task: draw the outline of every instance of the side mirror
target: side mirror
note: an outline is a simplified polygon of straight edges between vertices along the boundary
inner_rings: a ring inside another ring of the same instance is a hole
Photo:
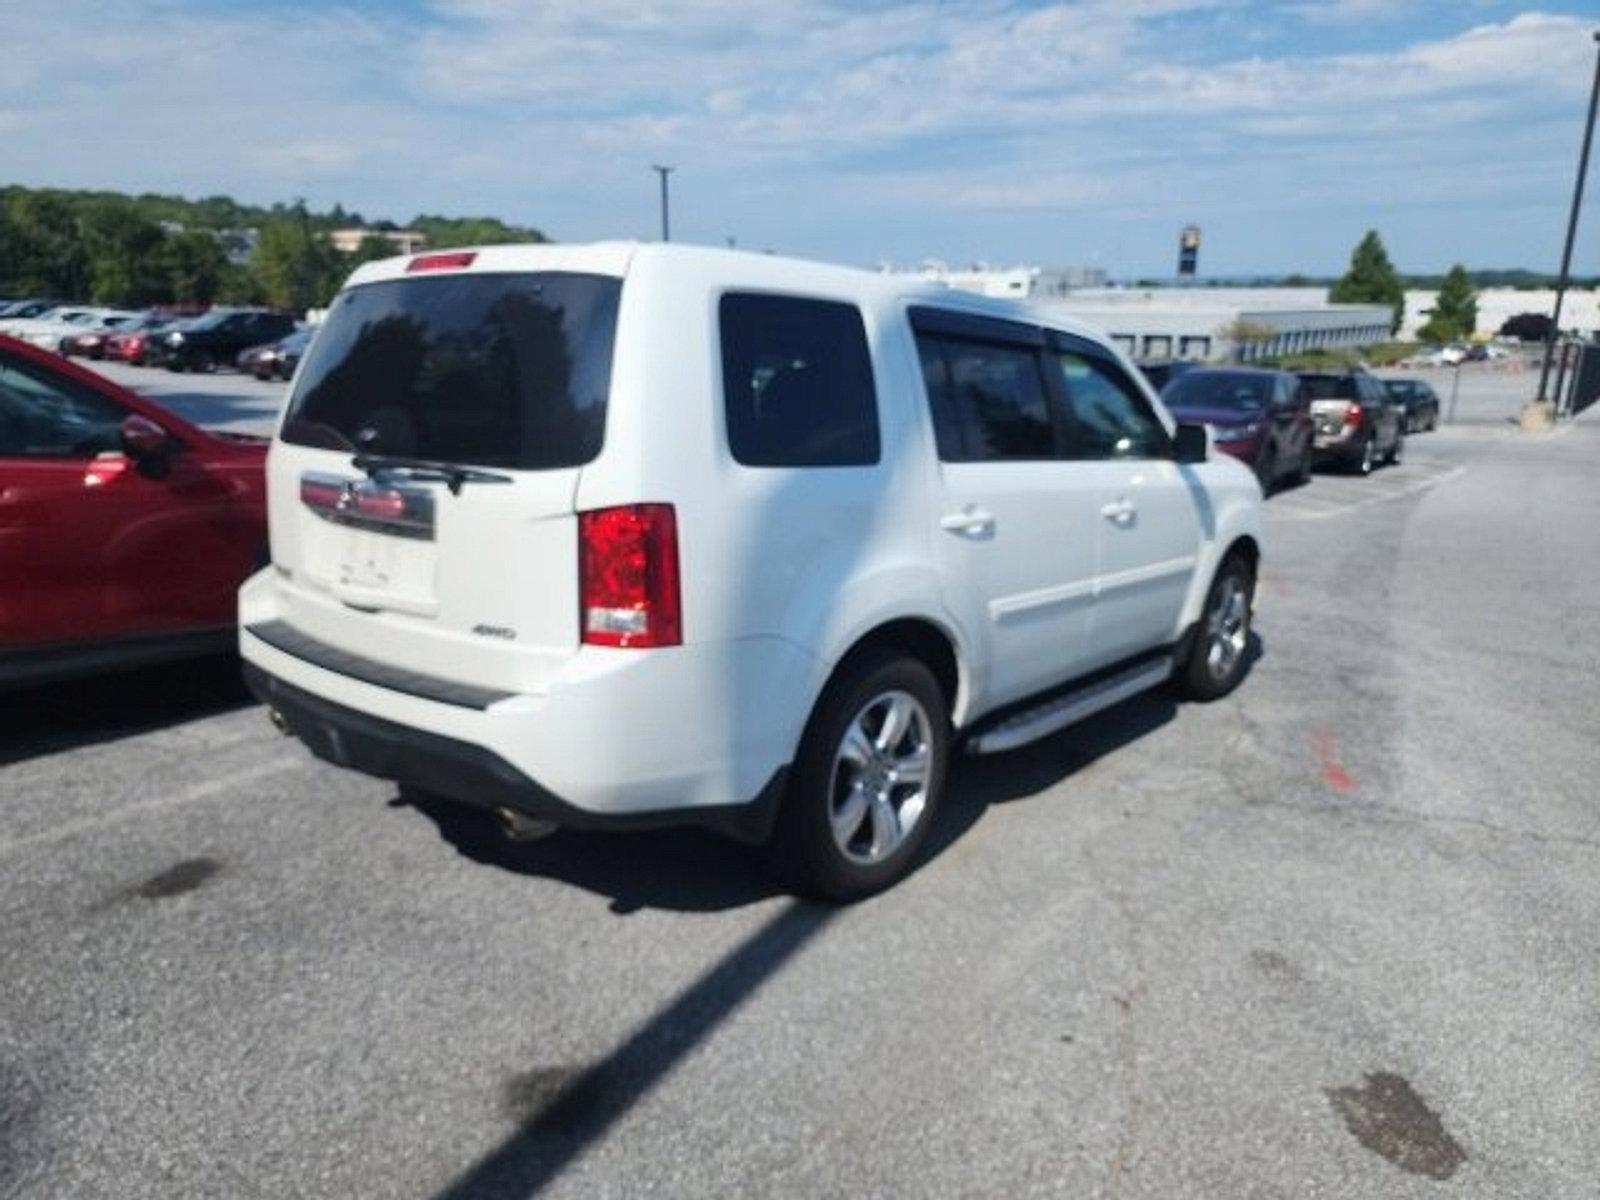
[[[120,442],[123,452],[143,469],[159,469],[165,466],[166,460],[177,449],[177,442],[167,430],[155,422],[141,415],[135,414],[124,418],[119,427]]]
[[[1210,438],[1207,427],[1201,424],[1179,423],[1176,429],[1174,440],[1174,457],[1179,464],[1193,464],[1205,462],[1208,458]]]

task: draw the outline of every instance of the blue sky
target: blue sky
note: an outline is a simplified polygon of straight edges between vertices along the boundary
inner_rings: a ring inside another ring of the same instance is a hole
[[[1595,56],[1593,5],[1482,0],[1081,0],[1064,4],[947,0],[804,3],[793,0],[540,0],[126,0],[113,21],[91,0],[0,0],[9,53],[0,90],[0,181],[308,202],[402,220],[419,211],[492,215],[537,226],[559,240],[655,236],[657,188],[650,163],[673,163],[673,236],[873,265],[880,260],[1102,265],[1121,277],[1169,273],[1182,224],[1203,226],[1202,274],[1338,271],[1364,229],[1379,228],[1401,269],[1432,272],[1452,264],[1555,268]],[[1600,184],[1591,189],[1574,269],[1600,271]]]

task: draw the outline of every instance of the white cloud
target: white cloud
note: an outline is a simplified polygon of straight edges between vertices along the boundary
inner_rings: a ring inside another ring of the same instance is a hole
[[[1387,24],[1393,48],[1378,52],[1269,54],[1264,17],[1241,0],[1091,0],[1031,8],[997,0],[780,3],[775,0],[680,0],[669,7],[630,0],[437,0],[424,16],[373,17],[336,7],[267,12],[148,0],[111,25],[89,0],[17,7],[8,17],[7,44],[26,47],[0,79],[0,126],[26,182],[235,193],[244,198],[333,200],[398,219],[418,210],[488,211],[572,238],[649,232],[654,220],[650,161],[674,162],[675,227],[721,233],[839,253],[877,238],[889,244],[915,228],[1023,230],[1055,213],[1122,222],[1271,212],[1307,222],[1332,205],[1435,205],[1448,194],[1464,207],[1542,193],[1569,165],[1594,49],[1579,18],[1532,13],[1432,40],[1405,39],[1400,19]],[[1321,5],[1316,20],[1357,16],[1367,0]],[[1329,164],[1368,180],[1367,188],[1334,187]],[[1481,167],[1490,143],[1497,163],[1516,162],[1516,171]],[[100,136],[126,123],[135,136]]]

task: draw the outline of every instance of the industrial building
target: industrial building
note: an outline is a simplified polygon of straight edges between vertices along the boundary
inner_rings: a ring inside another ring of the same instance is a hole
[[[1329,305],[1324,288],[1226,288],[1195,286],[1148,288],[1105,287],[1105,271],[1095,268],[990,267],[983,264],[955,270],[940,263],[927,263],[911,274],[989,296],[1029,299],[1103,329],[1132,357],[1154,360],[1242,361],[1312,349],[1360,346],[1388,339],[1392,312],[1383,305]]]
[[[1477,318],[1474,337],[1481,339],[1495,336],[1510,317],[1526,313],[1553,314],[1555,295],[1553,289],[1486,288],[1477,292]],[[1573,288],[1567,291],[1563,301],[1561,326],[1564,331],[1591,337],[1600,336],[1600,289]],[[1437,298],[1437,292],[1430,290],[1408,290],[1405,295],[1405,313],[1398,336],[1411,340],[1428,320]]]
[[[1328,304],[1325,289],[1176,287],[1170,288],[1087,288],[1044,301],[1047,306],[1101,328],[1132,357],[1150,360],[1244,361],[1311,350],[1368,345],[1389,339],[1392,312],[1387,306]]]

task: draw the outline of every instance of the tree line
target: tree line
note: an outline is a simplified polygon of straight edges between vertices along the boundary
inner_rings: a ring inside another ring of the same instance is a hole
[[[348,273],[360,263],[395,254],[393,246],[376,232],[402,228],[389,221],[369,222],[339,205],[318,213],[301,201],[264,207],[241,204],[224,195],[194,201],[170,195],[0,187],[0,297],[38,296],[131,307],[161,304],[262,304],[296,312],[327,304]],[[547,240],[539,230],[483,217],[453,218],[421,213],[403,227],[426,234],[430,248]],[[372,229],[355,253],[339,253],[328,239],[332,230],[352,227]],[[229,242],[241,245],[250,230],[255,231],[254,248],[245,262],[229,261]]]

